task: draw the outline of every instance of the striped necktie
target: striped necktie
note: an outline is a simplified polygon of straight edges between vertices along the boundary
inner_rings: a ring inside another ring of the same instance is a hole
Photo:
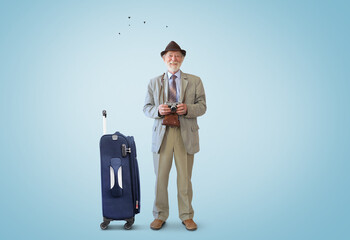
[[[173,75],[171,76],[172,82],[169,87],[169,102],[177,102],[176,99],[177,91],[176,87],[176,83],[175,78],[176,80],[176,75]]]

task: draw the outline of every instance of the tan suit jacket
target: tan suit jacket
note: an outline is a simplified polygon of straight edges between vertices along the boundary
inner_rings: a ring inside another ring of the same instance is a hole
[[[181,72],[181,88],[179,101],[186,103],[188,110],[186,115],[179,116],[180,124],[181,134],[187,153],[192,154],[199,152],[199,136],[198,131],[199,127],[197,123],[197,118],[206,112],[206,100],[204,88],[201,79],[197,76]],[[158,153],[167,127],[162,125],[163,117],[158,116],[158,106],[164,103],[163,100],[163,94],[165,93],[164,98],[166,102],[168,98],[168,77],[166,73],[164,76],[164,81],[162,81],[163,74],[150,80],[143,109],[146,116],[154,119],[152,142],[152,152]]]

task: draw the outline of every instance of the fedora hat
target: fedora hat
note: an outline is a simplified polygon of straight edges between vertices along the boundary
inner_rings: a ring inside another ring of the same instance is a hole
[[[167,46],[164,51],[161,52],[161,57],[169,51],[180,51],[183,55],[184,56],[186,55],[186,51],[180,48],[180,47],[175,41],[171,41]]]

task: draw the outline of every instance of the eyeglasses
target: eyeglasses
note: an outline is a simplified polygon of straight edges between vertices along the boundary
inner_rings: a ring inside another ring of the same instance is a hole
[[[173,58],[173,57],[177,58],[181,58],[184,56],[181,54],[167,54],[166,57],[169,58]]]

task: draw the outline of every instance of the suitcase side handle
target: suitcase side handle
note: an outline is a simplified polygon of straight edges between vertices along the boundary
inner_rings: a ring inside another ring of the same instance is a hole
[[[110,173],[111,185],[111,192],[112,196],[117,197],[123,196],[122,195],[122,190],[120,182],[119,184],[119,179],[121,176],[122,167],[121,160],[120,158],[112,158],[111,161],[111,169]]]

